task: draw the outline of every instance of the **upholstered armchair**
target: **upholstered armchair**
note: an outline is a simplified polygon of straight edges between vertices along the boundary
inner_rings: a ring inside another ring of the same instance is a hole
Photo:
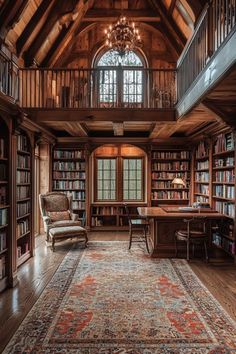
[[[39,195],[39,204],[44,226],[44,231],[46,232],[47,242],[49,239],[49,230],[52,228],[57,227],[76,226],[80,226],[82,223],[82,219],[79,219],[79,216],[72,211],[72,195],[67,197],[64,193],[58,192],[50,192],[44,195],[42,194]]]

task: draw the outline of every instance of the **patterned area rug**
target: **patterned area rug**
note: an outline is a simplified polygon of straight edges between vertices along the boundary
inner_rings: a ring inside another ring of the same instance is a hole
[[[184,260],[152,259],[141,249],[137,247],[128,252],[126,242],[94,242],[84,251],[78,248],[71,249],[39,299],[25,319],[3,353],[46,353],[93,354],[119,354],[196,353],[236,353],[236,325],[202,284]]]

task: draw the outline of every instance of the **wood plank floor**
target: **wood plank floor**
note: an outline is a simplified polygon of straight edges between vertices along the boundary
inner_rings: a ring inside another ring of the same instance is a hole
[[[71,246],[71,240],[67,241],[62,244],[56,244],[56,252],[52,252],[50,247],[46,247],[44,235],[36,238],[36,255],[31,259],[20,267],[18,274],[19,284],[13,289],[8,289],[0,295],[0,353],[2,351],[9,340],[40,295],[45,287],[48,283]],[[230,263],[224,263],[216,261],[212,261],[208,264],[198,260],[193,260],[189,262],[191,267],[204,284],[236,322],[236,266]],[[103,240],[107,241],[112,240],[128,240],[128,234],[124,232],[94,232],[89,234],[89,240]]]

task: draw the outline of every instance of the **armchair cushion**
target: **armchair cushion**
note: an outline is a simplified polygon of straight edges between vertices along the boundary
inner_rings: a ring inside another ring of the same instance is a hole
[[[69,211],[51,211],[49,212],[48,213],[48,214],[51,220],[51,222],[59,221],[70,220],[70,215]]]
[[[56,221],[54,222],[50,225],[52,228],[57,227],[62,227],[77,226],[81,226],[81,222],[80,221],[66,220],[62,221],[61,219],[61,221]]]

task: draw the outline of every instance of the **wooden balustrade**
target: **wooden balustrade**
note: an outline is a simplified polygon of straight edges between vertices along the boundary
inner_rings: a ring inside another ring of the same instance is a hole
[[[72,109],[83,108],[170,108],[174,107],[176,100],[176,71],[169,69],[147,69],[136,67],[101,67],[103,68],[89,69],[20,69],[20,103],[22,107],[33,108],[68,108]]]
[[[177,68],[178,76],[177,80],[178,100],[180,100],[202,71],[208,62],[222,44],[235,29],[236,21],[236,0],[213,0],[208,4],[207,4],[199,19],[193,35],[184,50],[178,62]]]
[[[16,100],[18,100],[19,89],[18,85],[19,83],[19,79],[18,66],[11,60],[1,52],[0,53],[0,91]]]

